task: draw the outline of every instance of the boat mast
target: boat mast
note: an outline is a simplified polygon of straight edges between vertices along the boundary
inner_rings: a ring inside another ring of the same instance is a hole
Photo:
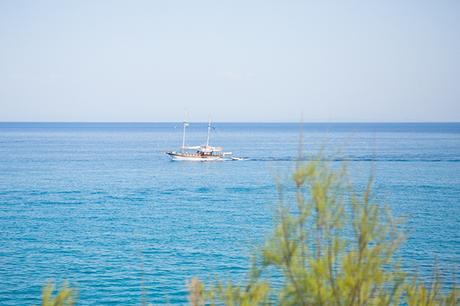
[[[182,151],[184,151],[185,147],[185,136],[186,128],[188,125],[188,124],[185,120],[183,123],[183,135],[182,139],[183,137],[182,142]]]
[[[211,129],[211,119],[209,119],[208,127],[208,131],[207,136],[206,146],[209,146],[210,133]]]

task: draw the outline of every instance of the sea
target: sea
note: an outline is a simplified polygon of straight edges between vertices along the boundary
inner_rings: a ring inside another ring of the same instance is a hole
[[[178,149],[182,143],[182,123],[0,123],[0,305],[39,305],[42,287],[50,280],[59,286],[66,281],[78,291],[78,305],[139,305],[143,300],[153,304],[183,305],[187,302],[187,282],[195,276],[210,284],[218,280],[232,280],[243,285],[252,255],[258,251],[272,231],[279,198],[275,182],[281,181],[286,189],[285,200],[290,201],[292,181],[291,175],[299,155],[311,160],[320,153],[333,164],[346,163],[356,191],[365,188],[370,176],[375,176],[372,198],[374,202],[387,204],[395,216],[403,218],[407,239],[399,252],[405,270],[418,274],[422,281],[432,281],[435,270],[440,272],[445,284],[459,283],[460,261],[460,123],[214,123],[211,135],[211,145],[221,146],[244,160],[212,162],[172,162],[164,152]],[[207,123],[191,123],[187,129],[186,144],[202,145],[206,140]]]

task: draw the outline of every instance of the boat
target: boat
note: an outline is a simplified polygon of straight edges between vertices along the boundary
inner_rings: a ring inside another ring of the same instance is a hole
[[[183,129],[182,146],[180,151],[170,151],[165,153],[173,160],[176,161],[214,161],[223,160],[227,157],[231,156],[233,154],[230,152],[223,152],[223,147],[215,147],[209,145],[210,137],[210,133],[212,128],[210,120],[208,126],[206,145],[196,146],[186,146],[185,143],[186,128],[190,125],[185,120],[183,123]]]

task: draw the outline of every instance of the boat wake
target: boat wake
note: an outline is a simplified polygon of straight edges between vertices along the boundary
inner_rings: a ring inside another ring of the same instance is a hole
[[[231,157],[230,160],[233,161],[242,161],[249,160],[249,158],[245,157]]]
[[[448,163],[456,162],[460,162],[460,159],[447,157],[445,158],[414,157],[381,157],[352,156],[348,157],[336,157],[324,158],[325,161],[338,162],[450,162]],[[236,161],[241,161],[266,162],[285,162],[306,161],[306,162],[316,160],[313,158],[304,158],[300,159],[296,157],[260,157],[256,158],[242,157],[232,157],[231,160]]]

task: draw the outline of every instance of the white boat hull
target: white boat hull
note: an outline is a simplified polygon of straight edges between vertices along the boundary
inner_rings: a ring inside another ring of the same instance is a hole
[[[168,152],[165,154],[168,154],[172,160],[177,161],[212,161],[223,160],[223,156],[221,155],[206,155],[192,154],[188,154],[172,152]]]

